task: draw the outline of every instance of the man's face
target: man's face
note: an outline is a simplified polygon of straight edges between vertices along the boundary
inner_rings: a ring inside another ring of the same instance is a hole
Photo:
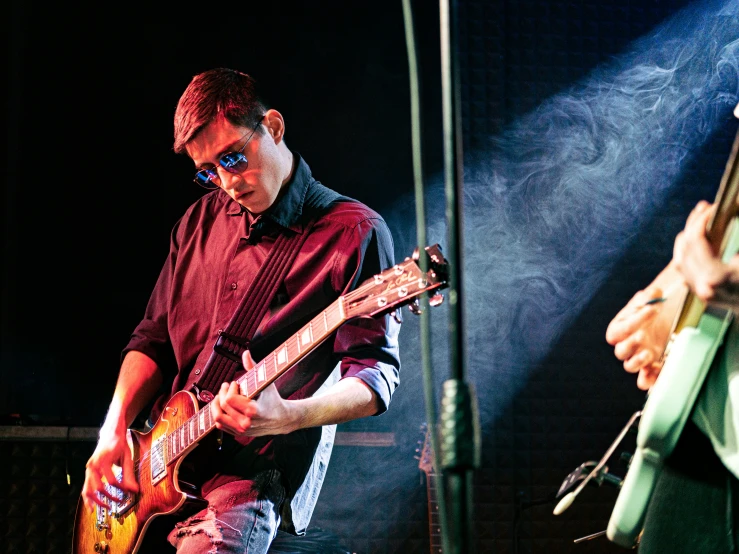
[[[265,116],[253,134],[254,129],[234,125],[222,118],[218,118],[204,128],[186,145],[186,150],[198,169],[213,169],[217,177],[215,181],[229,196],[253,214],[260,214],[272,206],[288,176],[285,172],[284,165],[272,127],[274,121],[273,117]],[[242,151],[248,162],[245,169],[235,172],[228,171],[218,162],[225,153]]]

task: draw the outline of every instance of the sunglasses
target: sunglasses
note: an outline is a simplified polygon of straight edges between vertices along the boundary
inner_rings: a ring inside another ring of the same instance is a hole
[[[218,163],[222,168],[231,173],[239,173],[247,169],[248,165],[248,161],[244,153],[245,148],[260,125],[265,116],[263,116],[251,132],[240,150],[228,152],[224,154],[219,158]],[[220,181],[216,167],[203,169],[196,172],[194,182],[204,188],[211,190],[219,188]]]

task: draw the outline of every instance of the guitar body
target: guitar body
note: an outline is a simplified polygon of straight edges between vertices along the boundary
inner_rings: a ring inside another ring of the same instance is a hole
[[[637,434],[636,447],[607,527],[607,537],[616,544],[629,548],[636,546],[642,530],[649,501],[665,460],[672,452],[682,432],[711,366],[715,355],[731,322],[731,314],[726,314],[723,318],[706,312],[701,318],[697,327],[686,327],[678,334],[671,347],[670,353],[655,384],[652,388],[643,409]]]
[[[182,425],[198,411],[196,396],[182,390],[170,399],[154,427],[146,433],[129,430],[134,461],[138,461],[137,478],[140,488],[139,493],[118,504],[114,504],[114,511],[98,507],[91,512],[87,510],[80,498],[78,502],[73,533],[73,554],[92,554],[101,552],[109,554],[134,554],[141,549],[144,535],[157,517],[175,515],[182,516],[186,513],[200,509],[206,504],[204,500],[182,491],[177,479],[180,464],[185,457],[178,457],[166,470],[166,474],[152,478],[152,447],[156,441]],[[118,510],[118,514],[110,513]]]

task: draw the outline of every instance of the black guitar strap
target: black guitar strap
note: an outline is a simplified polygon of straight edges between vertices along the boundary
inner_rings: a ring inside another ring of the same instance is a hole
[[[222,383],[231,381],[239,370],[243,369],[242,356],[255,332],[265,315],[276,292],[283,281],[314,224],[326,207],[343,196],[317,182],[313,182],[309,186],[303,206],[307,223],[302,233],[287,232],[280,234],[225,329],[221,331],[209,359],[198,378],[191,387],[201,402],[210,402]]]

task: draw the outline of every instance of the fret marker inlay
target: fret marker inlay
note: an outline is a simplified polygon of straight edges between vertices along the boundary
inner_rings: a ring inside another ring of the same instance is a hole
[[[280,350],[277,355],[277,363],[281,365],[286,363],[288,359],[288,357],[287,348],[285,347]]]

